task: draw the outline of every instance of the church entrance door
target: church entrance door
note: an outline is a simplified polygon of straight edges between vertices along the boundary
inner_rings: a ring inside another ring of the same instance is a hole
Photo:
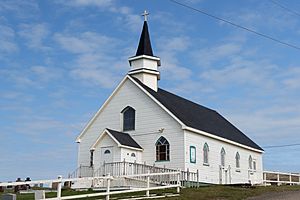
[[[109,163],[113,162],[113,147],[102,147],[101,150],[101,164],[105,163]]]

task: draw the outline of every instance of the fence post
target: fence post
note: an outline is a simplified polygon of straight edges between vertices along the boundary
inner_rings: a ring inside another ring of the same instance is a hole
[[[125,159],[124,157],[123,164],[123,175],[125,175],[125,166],[126,168],[125,164],[126,166]]]
[[[190,175],[189,168],[187,168],[187,187],[190,187]]]
[[[280,175],[278,171],[277,176],[277,184],[279,187],[280,183]]]
[[[263,172],[263,182],[265,187],[267,185],[267,181],[266,176],[267,178],[267,173],[265,172]]]
[[[300,185],[300,172],[299,174],[299,178],[298,176],[299,180],[298,179],[299,183]]]
[[[59,182],[58,180],[57,189],[57,199],[60,200],[61,200],[61,195],[62,183],[62,179],[61,181],[62,177],[60,174],[58,177]]]
[[[149,192],[150,184],[150,170],[148,170],[147,181],[147,185],[146,196],[149,197],[150,195],[150,190]]]
[[[181,173],[179,169],[176,171],[178,172],[177,177],[177,193],[180,193],[180,185],[181,187],[180,178],[180,173]]]
[[[111,199],[110,198],[110,194],[109,196],[110,190],[110,180],[111,182],[110,178],[111,180],[110,173],[108,173],[107,178],[107,187],[106,194],[107,192],[106,199],[107,200]]]
[[[292,173],[290,173],[289,178],[290,185],[292,185]]]

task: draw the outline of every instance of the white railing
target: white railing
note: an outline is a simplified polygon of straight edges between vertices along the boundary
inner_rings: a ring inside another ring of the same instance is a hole
[[[120,162],[104,163],[97,169],[93,169],[93,167],[87,166],[79,166],[73,173],[69,174],[69,177],[74,178],[79,177],[77,178],[84,177],[99,177],[109,173],[113,176],[134,175],[146,173],[150,170],[150,173],[158,173],[173,172],[177,172],[177,169],[172,169],[164,167],[160,167],[153,165],[147,165],[146,163],[128,162],[124,160]],[[180,179],[182,186],[189,187],[198,187],[200,178],[199,170],[192,172],[188,169],[186,171],[180,170]]]
[[[133,175],[124,175],[115,177],[108,174],[107,176],[95,177],[71,178],[63,179],[60,175],[57,179],[49,180],[28,181],[0,183],[0,187],[14,186],[23,185],[29,185],[43,183],[47,183],[51,184],[53,183],[57,183],[57,196],[54,198],[40,198],[38,199],[52,200],[56,200],[73,199],[93,197],[104,196],[106,197],[106,200],[109,200],[110,196],[111,195],[127,193],[136,192],[141,192],[146,191],[146,197],[150,196],[150,190],[156,190],[170,188],[177,188],[177,193],[179,193],[181,185],[180,184],[180,172],[174,172],[152,173],[148,172],[148,173]],[[64,182],[75,182],[78,181],[92,181],[94,184],[101,181],[106,188],[105,192],[94,193],[78,195],[66,196],[62,196],[61,189],[62,191],[62,186]],[[121,178],[127,179],[129,180],[140,181],[139,187],[137,187],[120,191],[111,191],[112,184],[114,180],[119,181],[117,180]]]
[[[264,171],[263,174],[263,179],[264,185],[271,184],[281,185],[285,184],[292,185],[300,185],[300,173],[289,173],[270,171]]]

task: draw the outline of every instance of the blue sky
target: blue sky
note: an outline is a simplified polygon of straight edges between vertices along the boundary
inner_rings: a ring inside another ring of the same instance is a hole
[[[0,0],[0,147],[0,180],[14,180],[18,177],[53,178],[60,174],[65,175],[76,168],[77,146],[74,140],[84,126],[102,104],[129,69],[127,58],[135,54],[143,20],[140,15],[145,8],[150,11],[149,25],[154,53],[162,59],[160,87],[164,88],[206,106],[217,110],[261,146],[300,143],[300,107],[299,103],[300,75],[300,51],[281,45],[183,8],[168,1],[132,0],[128,1],[114,0],[62,0],[44,1]],[[267,0],[228,1],[206,0],[178,0],[190,5],[292,44],[300,46],[300,17],[286,11]],[[299,146],[285,148],[265,149],[264,162],[264,169],[300,172]],[[300,3],[296,1],[277,1],[296,11],[300,9]]]

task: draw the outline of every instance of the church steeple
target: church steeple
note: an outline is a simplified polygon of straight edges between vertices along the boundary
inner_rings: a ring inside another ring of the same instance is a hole
[[[149,34],[147,21],[144,21],[144,23],[138,47],[136,54],[136,56],[145,55],[153,56],[153,52],[152,50],[150,38]]]
[[[138,79],[144,84],[149,87],[155,91],[157,91],[158,88],[157,83],[160,78],[160,74],[158,70],[158,68],[160,65],[160,58],[153,55],[148,28],[147,17],[150,14],[146,11],[142,14],[144,17],[144,22],[142,31],[139,42],[137,52],[136,50],[136,55],[128,59],[131,67],[130,71],[127,73]]]

